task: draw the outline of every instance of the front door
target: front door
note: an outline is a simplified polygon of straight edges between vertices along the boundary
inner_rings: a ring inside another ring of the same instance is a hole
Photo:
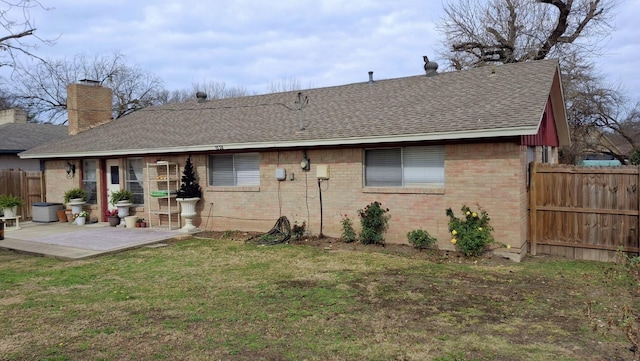
[[[116,207],[110,204],[110,197],[112,192],[120,190],[121,188],[120,170],[119,169],[120,165],[120,161],[117,159],[107,159],[106,162],[106,185],[107,195],[108,209],[115,209]]]

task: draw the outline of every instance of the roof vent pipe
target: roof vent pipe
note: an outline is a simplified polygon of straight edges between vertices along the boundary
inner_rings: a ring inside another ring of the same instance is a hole
[[[436,62],[430,61],[429,60],[427,56],[423,56],[423,59],[425,63],[424,67],[425,73],[426,71],[426,76],[432,76],[437,75],[437,71],[438,65]]]
[[[374,83],[373,76],[373,71],[369,71],[368,73],[369,77],[369,84],[373,84]]]
[[[205,102],[207,98],[207,94],[205,92],[201,92],[199,90],[196,94],[197,102],[200,103]]]

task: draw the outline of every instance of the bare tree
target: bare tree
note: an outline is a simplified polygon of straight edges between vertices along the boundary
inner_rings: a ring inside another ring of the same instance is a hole
[[[480,66],[491,63],[510,63],[559,57],[563,78],[563,84],[573,145],[561,150],[563,162],[572,163],[579,162],[585,154],[594,153],[607,154],[623,162],[628,159],[632,151],[640,145],[640,135],[639,102],[634,103],[624,96],[624,90],[617,86],[607,84],[591,62],[599,50],[598,40],[610,31],[609,21],[615,4],[614,0],[492,0],[487,2],[476,0],[462,0],[445,5],[446,17],[439,26],[446,38],[444,44],[447,49],[441,52],[455,70]]]
[[[269,83],[268,93],[284,92],[302,90],[301,82],[294,77],[284,77],[279,80]]]
[[[61,124],[67,121],[66,114],[67,96],[66,91],[67,85],[86,79],[99,81],[102,85],[113,89],[113,110],[114,118],[118,118],[137,110],[155,104],[159,104],[164,90],[161,80],[156,76],[141,69],[137,66],[128,65],[124,63],[124,57],[119,51],[107,56],[96,56],[90,58],[82,54],[76,56],[72,59],[52,59],[34,64],[22,64],[18,66],[13,87],[10,91],[21,106],[40,121]]]
[[[590,42],[591,38],[606,33],[610,30],[609,22],[614,0],[492,0],[488,1],[472,0],[461,0],[445,4],[445,17],[439,28],[446,38],[445,43],[447,48],[442,54],[456,70],[491,63],[508,63],[542,59],[550,57],[562,58],[567,52],[583,52],[597,50],[596,42]]]
[[[633,150],[640,146],[640,102],[629,99],[625,94],[625,90],[618,85],[607,83],[604,77],[593,64],[573,54],[565,57],[562,61],[561,66],[563,70],[563,88],[565,96],[568,120],[571,130],[572,146],[561,150],[561,158],[564,163],[579,163],[585,155],[592,153],[599,154],[605,154],[619,160],[623,164],[627,162]]]
[[[217,81],[204,81],[200,82],[193,82],[191,88],[164,92],[162,98],[162,103],[180,103],[195,100],[197,92],[203,92],[207,95],[207,99],[217,99],[238,97],[252,95],[247,89],[241,86],[227,86],[226,83]]]
[[[0,1],[0,26],[2,30],[0,37],[0,49],[3,53],[0,57],[0,67],[14,67],[20,55],[24,55],[30,58],[40,58],[31,51],[36,48],[36,44],[26,39],[34,39],[44,44],[53,45],[55,41],[42,39],[35,35],[36,29],[30,14],[30,10],[37,7],[47,10],[38,0],[17,0],[15,1]]]

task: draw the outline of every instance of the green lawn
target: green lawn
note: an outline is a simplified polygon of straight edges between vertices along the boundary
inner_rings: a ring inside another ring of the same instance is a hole
[[[528,257],[523,263],[436,260],[379,252],[331,251],[317,247],[283,245],[266,247],[245,244],[241,241],[192,239],[173,243],[167,248],[146,248],[79,262],[66,262],[0,251],[0,360],[511,360],[632,360],[634,356],[626,331],[637,334],[638,318],[632,311],[640,309],[636,283],[622,265]]]

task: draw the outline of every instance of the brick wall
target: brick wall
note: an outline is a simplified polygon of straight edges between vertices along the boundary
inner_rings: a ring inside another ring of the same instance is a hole
[[[67,86],[67,103],[68,117],[69,135],[74,135],[89,129],[94,126],[110,121],[112,118],[112,93],[111,89],[94,84],[88,84],[76,83]]]
[[[406,232],[422,227],[438,238],[440,248],[452,248],[445,209],[451,207],[458,215],[463,204],[475,209],[479,205],[488,212],[498,241],[511,245],[518,252],[525,243],[527,236],[526,148],[513,143],[484,143],[480,144],[447,145],[445,149],[445,189],[425,189],[363,188],[362,149],[309,150],[307,154],[311,162],[311,171],[301,171],[299,163],[303,156],[303,151],[266,152],[261,154],[261,186],[244,188],[230,187],[219,188],[207,187],[206,155],[192,157],[203,186],[203,200],[199,202],[199,216],[196,224],[203,228],[225,230],[233,229],[267,231],[281,215],[287,216],[292,223],[306,221],[310,232],[317,235],[320,231],[320,203],[316,169],[319,164],[327,164],[330,168],[330,180],[321,182],[323,210],[322,234],[339,238],[341,231],[341,215],[348,214],[359,229],[356,211],[377,200],[390,210],[391,219],[386,237],[387,242],[406,243]],[[286,169],[287,180],[277,182],[275,175],[277,166]]]
[[[363,150],[358,148],[318,150],[307,151],[307,155],[311,162],[311,168],[309,172],[302,171],[299,164],[304,151],[262,152],[260,159],[260,185],[253,187],[208,187],[208,156],[203,154],[191,156],[204,195],[198,203],[194,224],[201,229],[220,230],[268,231],[280,216],[287,216],[291,223],[305,221],[311,234],[320,233],[320,201],[316,170],[319,164],[329,165],[330,179],[321,182],[323,216],[322,234],[339,238],[341,231],[341,217],[345,214],[351,217],[357,230],[360,226],[356,211],[377,200],[390,210],[389,229],[385,236],[388,243],[407,243],[406,232],[422,227],[438,238],[438,247],[445,249],[452,249],[445,210],[450,207],[460,217],[463,203],[475,210],[478,204],[489,213],[496,240],[512,246],[512,252],[519,254],[526,249],[528,206],[526,187],[526,147],[511,143],[480,143],[474,144],[446,145],[445,150],[445,187],[437,189],[363,188]],[[74,179],[67,179],[63,161],[49,161],[47,165],[47,194],[50,201],[61,201],[64,191],[80,184],[81,176],[79,172]],[[143,162],[153,162],[159,159],[177,163],[182,170],[187,156],[154,157],[146,157]],[[287,175],[286,180],[277,181],[275,174],[278,167],[285,168]],[[146,207],[131,209],[134,214],[147,218]],[[92,207],[92,216],[99,217],[99,205]],[[145,182],[145,192],[149,190]]]

